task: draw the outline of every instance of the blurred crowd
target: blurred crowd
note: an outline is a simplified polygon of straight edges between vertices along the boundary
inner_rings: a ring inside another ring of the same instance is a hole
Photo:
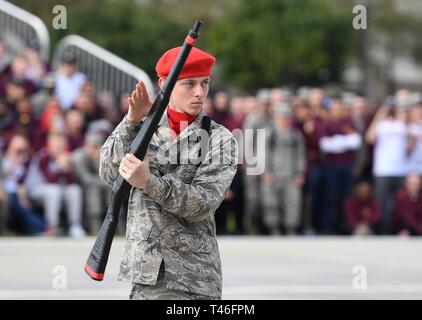
[[[401,89],[380,103],[371,102],[361,96],[350,92],[328,95],[320,88],[302,87],[295,91],[283,88],[260,89],[256,95],[237,95],[232,97],[225,91],[217,92],[209,104],[208,111],[213,119],[231,129],[242,128],[244,149],[251,148],[257,156],[265,159],[265,171],[256,174],[249,169],[247,161],[240,165],[230,191],[216,216],[218,233],[223,234],[228,232],[262,234],[347,235],[394,234],[403,236],[422,235],[422,202],[421,185],[422,163],[422,94]],[[264,142],[260,148],[259,129],[265,129]],[[246,130],[252,130],[253,135],[247,135]]]
[[[1,156],[0,177],[0,233],[11,234],[44,235],[69,235],[73,237],[81,237],[89,233],[95,234],[99,230],[109,202],[111,188],[99,179],[98,170],[100,150],[103,143],[128,110],[127,94],[122,93],[118,102],[110,92],[96,92],[96,88],[78,68],[75,58],[70,55],[64,56],[57,71],[52,72],[50,66],[41,60],[38,43],[33,42],[24,52],[14,55],[9,54],[5,45],[0,43],[0,152]]]
[[[319,88],[302,87],[297,90],[282,88],[260,89],[255,94],[245,93],[235,94],[222,90],[212,93],[204,107],[205,113],[235,134],[242,149],[251,148],[252,154],[264,161],[263,170],[258,170],[246,162],[241,162],[232,184],[216,214],[217,234],[247,234],[362,235],[375,234],[422,235],[422,98],[420,94],[402,89],[378,103],[367,101],[364,97],[348,92],[330,96]],[[32,42],[25,52],[10,56],[5,45],[0,42],[0,234],[18,234],[47,236],[66,235],[77,237],[98,232],[110,199],[110,188],[98,178],[100,149],[106,138],[127,112],[127,92],[116,96],[109,92],[97,92],[96,88],[78,68],[75,57],[64,56],[58,69],[54,72],[40,57],[38,43]],[[119,225],[124,229],[124,221]]]

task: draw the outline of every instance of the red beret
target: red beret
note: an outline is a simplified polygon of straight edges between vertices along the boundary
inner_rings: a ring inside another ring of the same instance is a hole
[[[216,60],[212,55],[195,47],[193,47],[190,52],[187,59],[185,64],[180,74],[178,79],[207,76],[211,76],[211,70]],[[156,70],[158,78],[166,78],[170,72],[171,69],[182,47],[177,47],[169,50],[164,53],[158,61],[156,65]]]

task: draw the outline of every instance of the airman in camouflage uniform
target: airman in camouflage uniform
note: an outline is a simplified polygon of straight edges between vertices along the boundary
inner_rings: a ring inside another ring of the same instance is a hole
[[[144,84],[140,82],[129,100],[129,112],[113,132],[101,149],[100,175],[103,180],[111,184],[120,173],[132,186],[128,202],[128,211],[126,241],[120,268],[119,279],[133,282],[130,299],[221,299],[222,287],[222,270],[217,240],[214,213],[222,201],[236,171],[238,152],[235,137],[225,128],[211,120],[209,132],[203,130],[204,116],[201,103],[188,103],[192,100],[205,102],[209,86],[209,76],[182,78],[183,70],[170,99],[170,106],[197,116],[180,134],[177,138],[173,141],[167,112],[165,112],[157,130],[152,138],[145,158],[142,162],[129,152],[130,146],[151,106]],[[159,85],[163,85],[164,79],[160,76]],[[195,159],[201,152],[201,162]],[[190,67],[189,57],[185,65]]]
[[[261,89],[257,95],[257,100],[260,108],[250,113],[245,120],[244,126],[245,138],[245,152],[256,155],[256,166],[248,163],[249,169],[245,170],[245,175],[246,215],[251,219],[252,229],[252,233],[257,234],[265,233],[265,229],[264,218],[262,213],[265,206],[264,196],[265,180],[264,182],[265,173],[268,169],[269,153],[269,143],[271,135],[274,130],[274,122],[272,118],[271,91],[268,89]],[[258,134],[259,129],[263,132],[264,141],[260,141]],[[249,130],[250,135],[245,132]],[[258,169],[256,173],[254,169]]]
[[[288,235],[296,233],[300,221],[301,195],[301,188],[304,182],[305,156],[305,147],[303,138],[300,131],[292,127],[293,112],[287,104],[280,104],[274,109],[275,127],[271,134],[270,138],[268,154],[268,161],[264,187],[264,221],[271,234],[279,235],[282,225]]]

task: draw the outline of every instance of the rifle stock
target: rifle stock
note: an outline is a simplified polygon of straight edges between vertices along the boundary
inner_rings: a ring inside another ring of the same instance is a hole
[[[189,32],[184,42],[181,50],[162,88],[159,92],[148,115],[145,119],[139,131],[131,144],[130,151],[138,158],[143,160],[152,137],[156,130],[159,122],[168,104],[171,93],[188,56],[198,37],[198,32],[202,22],[196,21],[195,25]],[[106,267],[111,247],[118,221],[120,209],[125,198],[130,193],[131,185],[120,176],[113,183],[111,199],[106,215],[96,240],[85,265],[85,272],[94,280],[100,281],[103,280]]]

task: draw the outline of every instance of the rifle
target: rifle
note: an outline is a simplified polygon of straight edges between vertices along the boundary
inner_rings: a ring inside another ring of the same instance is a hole
[[[181,50],[162,88],[159,92],[152,106],[139,131],[131,144],[130,152],[143,161],[151,139],[157,128],[159,122],[168,105],[171,94],[176,82],[189,54],[197,39],[199,29],[202,23],[201,21],[196,21],[194,26],[189,32],[184,42]],[[103,280],[105,271],[113,239],[118,222],[119,213],[123,201],[130,191],[131,186],[120,174],[113,183],[112,190],[111,201],[108,208],[107,213],[96,240],[85,265],[85,272],[94,280],[99,281]]]

